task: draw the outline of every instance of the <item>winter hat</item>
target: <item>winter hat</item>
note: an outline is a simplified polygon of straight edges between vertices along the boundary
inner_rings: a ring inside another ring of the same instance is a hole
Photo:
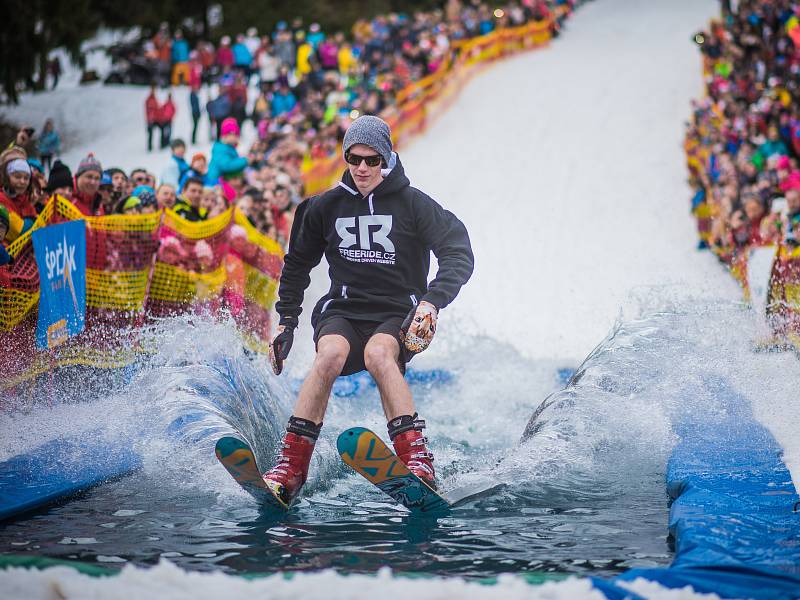
[[[112,167],[105,170],[103,174],[107,174],[111,177],[112,177],[116,174],[122,174],[127,180],[127,176],[125,172],[120,168],[116,167]]]
[[[51,168],[48,180],[47,189],[50,192],[63,187],[72,187],[72,175],[68,166],[63,163],[59,160],[56,160],[53,164]]]
[[[6,172],[9,176],[14,173],[25,173],[31,176],[31,168],[27,161],[21,158],[17,158],[9,162],[6,167]]]
[[[225,136],[231,134],[240,135],[240,129],[238,124],[236,120],[232,117],[228,117],[222,121],[221,128],[221,136]]]
[[[37,171],[42,174],[44,173],[44,168],[41,162],[38,160],[34,158],[29,158],[27,161],[31,169],[35,169]]]
[[[89,153],[79,164],[79,166],[76,172],[76,178],[89,171],[96,171],[101,177],[103,170],[101,164],[95,157],[93,153]]]
[[[131,194],[131,198],[138,198],[143,206],[154,205],[157,203],[155,190],[151,186],[143,185],[139,185],[134,188]]]
[[[142,202],[137,196],[131,196],[122,204],[122,210],[125,211],[141,206]]]
[[[355,119],[345,133],[343,144],[343,151],[345,156],[351,147],[358,144],[364,144],[376,150],[382,157],[387,165],[391,161],[392,148],[391,133],[388,124],[378,117],[365,115]]]
[[[196,160],[201,159],[205,161],[206,161],[206,158],[204,154],[200,152],[194,154],[191,158],[190,164],[195,162]]]
[[[220,179],[220,183],[224,196],[229,204],[234,202],[236,198],[236,192],[233,187],[230,186],[224,179]]]
[[[779,157],[776,163],[776,168],[778,169],[785,170],[789,169],[791,165],[790,160],[788,156],[783,155]]]
[[[800,189],[800,171],[794,171],[779,184],[779,188],[784,192],[790,189]]]

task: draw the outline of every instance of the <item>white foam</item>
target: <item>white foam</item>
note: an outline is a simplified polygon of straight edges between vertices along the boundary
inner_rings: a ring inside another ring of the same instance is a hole
[[[496,585],[486,585],[457,578],[438,578],[410,579],[393,577],[388,569],[381,570],[376,576],[354,575],[341,575],[331,571],[294,574],[289,580],[279,574],[260,579],[248,580],[219,573],[186,572],[163,559],[156,567],[145,569],[127,565],[116,578],[91,578],[66,567],[55,567],[40,571],[13,568],[0,572],[0,585],[8,599],[43,600],[60,600],[64,598],[80,598],[84,600],[129,597],[146,597],[152,600],[217,600],[221,597],[232,599],[262,597],[278,600],[296,600],[300,588],[303,600],[352,600],[374,598],[377,593],[384,600],[413,598],[420,600],[447,600],[454,598],[519,600],[602,600],[605,596],[593,588],[589,580],[575,578],[534,586],[517,577],[507,575],[501,576]],[[625,586],[654,600],[671,600],[677,598],[708,598],[685,589],[673,592],[657,584],[638,580]]]

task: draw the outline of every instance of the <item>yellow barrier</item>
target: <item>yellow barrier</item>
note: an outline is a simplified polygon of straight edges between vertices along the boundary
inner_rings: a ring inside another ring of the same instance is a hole
[[[278,243],[256,231],[240,211],[232,209],[208,221],[196,223],[186,221],[170,210],[147,215],[118,215],[103,217],[84,217],[68,200],[53,196],[42,211],[32,231],[50,224],[79,219],[86,222],[87,254],[86,284],[87,288],[86,331],[51,351],[38,351],[34,345],[35,314],[39,295],[38,274],[29,231],[9,248],[15,259],[10,268],[0,269],[0,310],[3,353],[0,357],[1,390],[58,366],[78,364],[104,368],[129,364],[142,350],[135,332],[149,315],[171,314],[214,303],[211,308],[228,306],[254,347],[263,347],[269,333],[269,312],[276,296],[277,282],[282,266],[283,250]]]

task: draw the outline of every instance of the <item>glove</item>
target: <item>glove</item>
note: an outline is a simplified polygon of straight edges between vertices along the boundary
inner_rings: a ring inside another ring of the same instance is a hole
[[[278,375],[282,372],[284,359],[285,361],[288,356],[293,343],[294,331],[294,327],[281,325],[277,329],[278,333],[269,348],[269,355],[272,368],[275,374]]]
[[[410,311],[401,328],[401,337],[407,350],[413,353],[418,353],[423,351],[428,348],[435,334],[437,319],[437,308],[427,301],[423,301]]]

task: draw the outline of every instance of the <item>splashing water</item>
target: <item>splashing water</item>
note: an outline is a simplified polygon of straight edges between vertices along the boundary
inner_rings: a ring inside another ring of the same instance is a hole
[[[715,419],[725,407],[716,400],[713,381],[726,381],[746,397],[755,397],[764,389],[754,371],[794,361],[786,355],[754,356],[749,339],[756,321],[740,305],[709,300],[667,301],[662,289],[649,291],[640,316],[622,319],[573,375],[567,387],[557,390],[561,363],[524,359],[513,347],[485,337],[451,334],[425,366],[445,369],[449,376],[417,380],[411,385],[421,414],[426,418],[443,490],[492,489],[442,519],[417,519],[344,467],[335,451],[335,436],[347,426],[363,425],[383,434],[385,425],[376,389],[366,376],[342,383],[331,403],[303,499],[289,515],[279,520],[260,514],[256,503],[235,484],[214,458],[213,445],[221,435],[237,432],[252,444],[261,467],[268,469],[299,382],[273,376],[264,358],[246,354],[231,323],[192,323],[187,319],[166,320],[154,331],[160,350],[118,391],[77,404],[65,403],[2,415],[3,457],[64,434],[79,436],[98,431],[107,438],[130,442],[142,457],[143,469],[129,477],[96,488],[77,499],[6,526],[0,553],[29,551],[54,557],[153,564],[164,556],[186,568],[252,572],[333,567],[350,572],[371,572],[390,562],[395,570],[476,576],[523,570],[550,570],[612,574],[631,566],[666,565],[672,556],[666,541],[665,463],[676,440],[672,424],[683,418]]]

